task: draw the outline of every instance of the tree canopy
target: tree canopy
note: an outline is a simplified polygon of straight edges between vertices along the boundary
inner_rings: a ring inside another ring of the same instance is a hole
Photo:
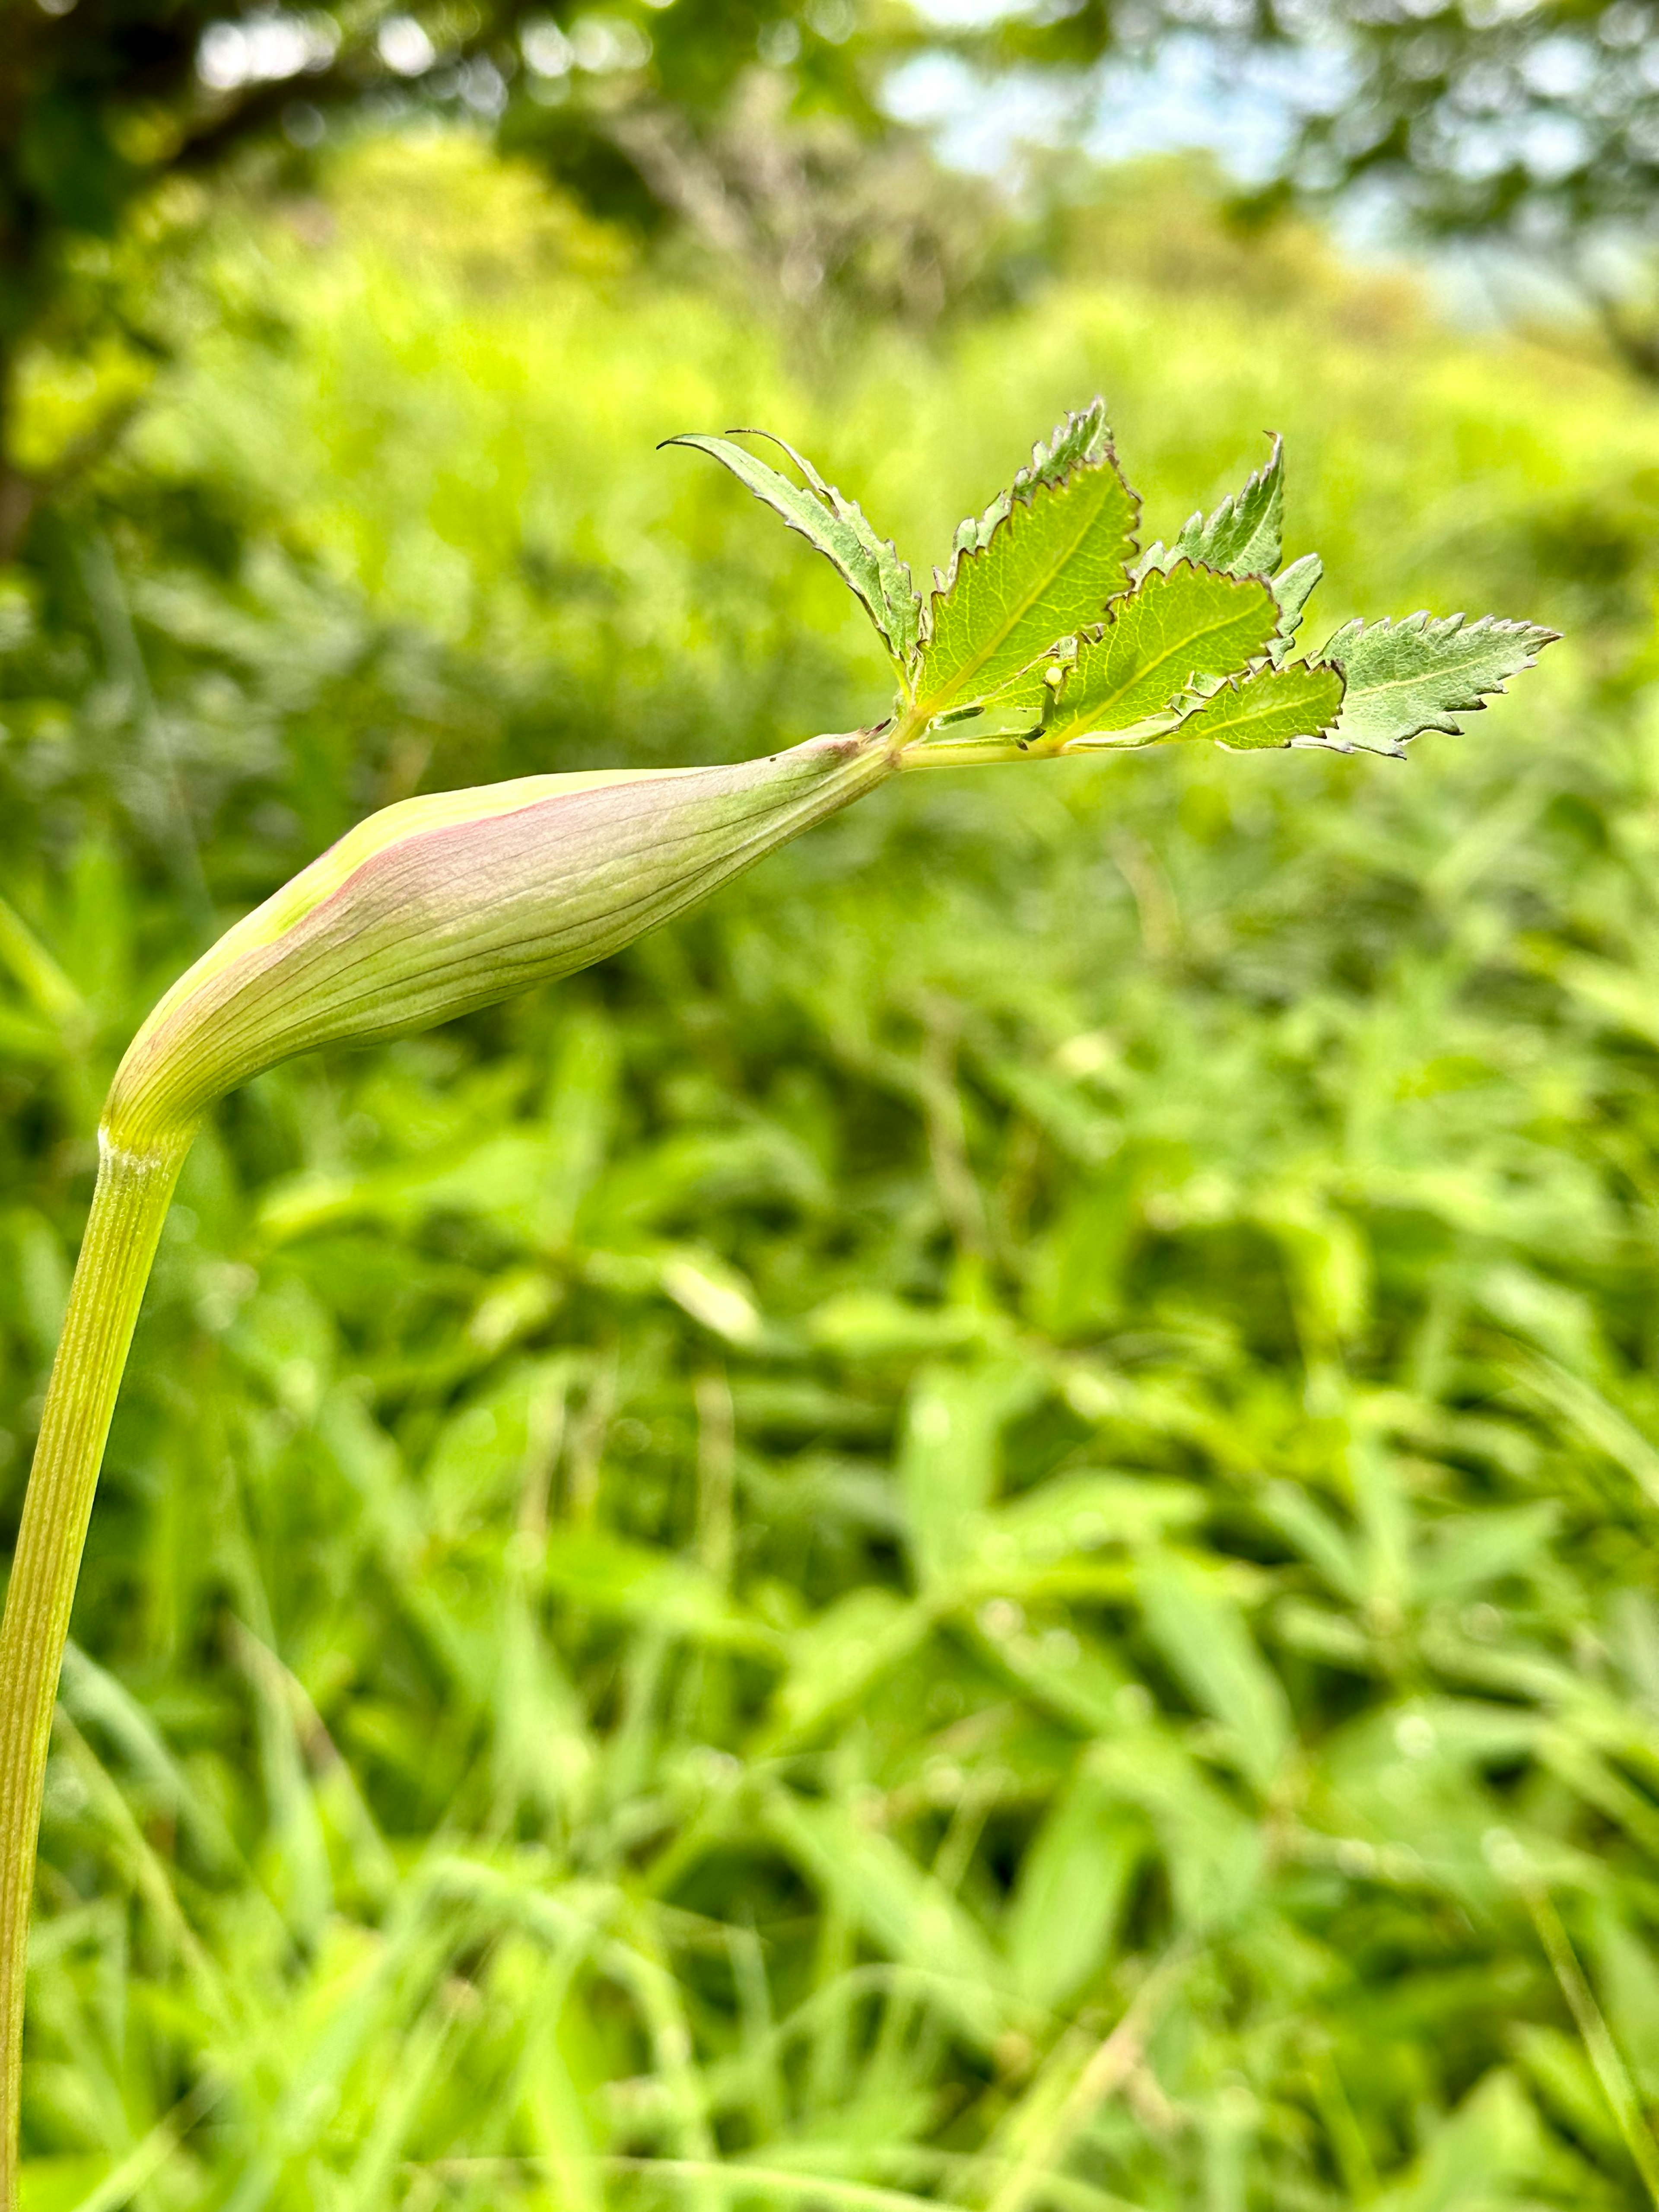
[[[787,0],[674,0],[596,13],[518,0],[473,0],[459,8],[439,0],[366,0],[331,9],[227,6],[224,0],[6,0],[8,63],[0,80],[0,312],[9,327],[31,313],[67,239],[109,233],[137,195],[171,167],[203,168],[259,136],[277,137],[300,150],[313,143],[330,110],[420,101],[495,119],[513,141],[532,144],[597,203],[644,212],[653,198],[615,128],[622,110],[657,103],[696,118],[719,109],[736,78],[761,58],[793,70],[804,94],[872,121],[854,50],[852,0],[817,0],[799,15]]]
[[[58,278],[70,240],[111,232],[134,198],[168,169],[201,169],[260,137],[303,153],[337,110],[425,105],[479,115],[602,211],[647,227],[696,203],[705,227],[720,228],[718,179],[698,168],[696,142],[759,61],[785,79],[796,113],[831,112],[875,135],[883,70],[921,46],[955,48],[994,76],[1019,66],[1081,76],[1110,56],[1151,57],[1172,38],[1283,56],[1291,120],[1277,188],[1318,197],[1379,181],[1429,231],[1554,249],[1613,230],[1641,238],[1659,227],[1659,3],[1648,0],[1099,0],[1003,11],[981,28],[907,9],[901,0],[631,0],[599,12],[562,0],[362,0],[331,8],[228,6],[225,0],[7,0],[9,61],[0,83],[0,338],[30,324]]]
[[[1012,14],[986,40],[993,65],[1028,64],[1077,71],[1115,52],[1149,59],[1170,39],[1201,40],[1226,59],[1273,57],[1288,126],[1276,177],[1263,197],[1325,202],[1361,186],[1381,187],[1419,234],[1504,243],[1551,259],[1594,283],[1597,249],[1650,249],[1659,238],[1659,6],[1649,0],[1090,0],[1048,21]]]

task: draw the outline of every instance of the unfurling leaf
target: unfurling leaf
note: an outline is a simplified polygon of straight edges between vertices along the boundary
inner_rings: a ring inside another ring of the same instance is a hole
[[[1336,668],[1298,663],[1261,668],[1240,679],[1235,678],[1180,724],[1175,734],[1182,738],[1209,738],[1231,750],[1282,749],[1297,741],[1316,741],[1340,712],[1344,682]]]
[[[1337,750],[1366,750],[1398,756],[1409,738],[1431,729],[1457,734],[1459,714],[1481,711],[1486,696],[1501,691],[1508,680],[1534,665],[1537,653],[1559,634],[1534,625],[1486,617],[1469,623],[1461,614],[1435,620],[1420,611],[1401,621],[1351,622],[1334,634],[1316,658],[1340,668],[1346,684],[1341,714],[1323,742]]]
[[[1279,562],[1281,550],[1284,481],[1282,440],[1274,434],[1269,460],[1235,494],[1230,495],[1206,518],[1196,511],[1188,520],[1172,546],[1154,545],[1143,558],[1138,573],[1147,575],[1155,568],[1169,569],[1182,559],[1236,575],[1268,575]]]
[[[879,538],[859,507],[823,480],[813,465],[781,440],[774,439],[808,480],[804,489],[726,437],[687,434],[663,442],[690,447],[710,454],[829,559],[866,609],[902,675],[907,676],[919,639],[922,607],[907,566],[890,542]]]
[[[1241,671],[1267,648],[1279,614],[1269,587],[1259,579],[1229,577],[1182,561],[1169,572],[1153,571],[1133,592],[1115,604],[1098,635],[1079,638],[1075,663],[1066,673],[1044,733],[1046,740],[1068,746],[1132,730],[1165,716],[1172,725],[1192,689]]]
[[[1291,660],[1322,563],[1311,552],[1280,568],[1285,454],[1276,434],[1267,463],[1209,514],[1194,514],[1174,541],[1134,560],[1139,501],[1120,472],[1102,400],[1066,418],[985,511],[959,526],[951,559],[925,609],[897,553],[804,457],[779,442],[804,482],[782,476],[727,436],[673,439],[711,453],[830,558],[873,617],[899,672],[899,694],[886,720],[872,726],[896,767],[917,767],[1140,745],[1190,735],[1251,750],[1295,744],[1396,754],[1425,729],[1450,730],[1534,659],[1556,633],[1521,622],[1427,617],[1346,625],[1318,654]]]
[[[918,687],[918,709],[931,715],[984,700],[1026,669],[1060,640],[1100,620],[1108,602],[1127,586],[1127,562],[1133,552],[1138,501],[1121,477],[1098,403],[1081,416],[1069,417],[979,523],[963,526],[949,572],[938,576]]]

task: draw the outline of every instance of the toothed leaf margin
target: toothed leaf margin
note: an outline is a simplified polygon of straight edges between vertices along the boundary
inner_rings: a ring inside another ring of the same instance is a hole
[[[1060,640],[1101,619],[1110,601],[1123,592],[1133,550],[1139,501],[1123,480],[1098,404],[1080,417],[1068,417],[1017,478],[1006,506],[983,540],[955,553],[948,575],[937,577],[916,691],[922,710],[934,714],[988,699],[1032,666]]]
[[[1295,663],[1282,666],[1269,665],[1242,677],[1232,677],[1212,697],[1179,724],[1172,734],[1182,739],[1207,738],[1231,750],[1284,749],[1298,743],[1316,742],[1340,711],[1344,693],[1341,673],[1334,666]]]
[[[1302,739],[1341,751],[1364,750],[1400,757],[1410,739],[1431,729],[1457,735],[1462,726],[1457,717],[1483,710],[1485,700],[1535,663],[1537,654],[1559,634],[1535,625],[1486,616],[1470,623],[1460,613],[1436,619],[1422,611],[1400,621],[1352,622],[1340,629],[1315,658],[1340,669],[1346,687],[1341,713],[1331,728],[1316,738]]]
[[[865,606],[902,675],[908,675],[920,639],[923,609],[908,568],[890,541],[879,539],[859,507],[824,481],[814,467],[781,440],[775,440],[808,480],[804,488],[734,442],[735,437],[684,433],[663,443],[691,447],[711,455],[828,559]]]

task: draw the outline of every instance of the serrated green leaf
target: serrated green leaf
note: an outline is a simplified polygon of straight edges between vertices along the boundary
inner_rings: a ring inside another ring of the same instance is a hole
[[[1298,739],[1316,739],[1335,719],[1343,703],[1343,679],[1334,668],[1298,663],[1261,669],[1239,680],[1234,679],[1178,726],[1179,738],[1208,738],[1233,750],[1284,748]]]
[[[1047,440],[1034,444],[1030,462],[1017,471],[1012,486],[1001,491],[981,516],[966,518],[957,528],[952,543],[953,558],[948,579],[954,580],[957,556],[988,545],[998,526],[1007,518],[1016,497],[1026,497],[1036,484],[1060,485],[1075,466],[1095,464],[1111,456],[1111,438],[1103,400],[1097,396],[1084,410],[1069,413]]]
[[[1034,444],[1031,462],[1017,471],[1012,490],[1018,497],[1036,483],[1060,484],[1077,465],[1111,457],[1111,441],[1104,401],[1098,395],[1084,410],[1069,413],[1047,440]]]
[[[937,578],[919,688],[920,703],[930,714],[988,698],[1064,636],[1098,620],[1109,599],[1124,589],[1139,506],[1119,470],[1103,419],[1093,410],[1060,427],[1049,446],[1038,447],[1010,494],[972,528],[972,544],[964,543],[965,525],[949,574]]]
[[[1460,714],[1481,711],[1485,696],[1499,692],[1511,678],[1533,665],[1539,652],[1559,635],[1540,626],[1486,617],[1469,623],[1461,614],[1434,620],[1420,611],[1401,621],[1350,622],[1330,639],[1317,658],[1340,666],[1346,684],[1342,713],[1323,742],[1340,751],[1362,749],[1399,756],[1408,739],[1430,729],[1458,734]]]
[[[1267,574],[1279,563],[1281,549],[1283,504],[1283,444],[1275,433],[1268,462],[1204,520],[1195,514],[1183,528],[1172,550],[1176,556],[1237,575]]]
[[[1281,613],[1275,638],[1269,648],[1269,658],[1276,664],[1284,661],[1300,628],[1309,600],[1322,577],[1322,561],[1316,553],[1310,553],[1290,564],[1272,580],[1272,587]]]
[[[1279,613],[1269,587],[1261,580],[1228,577],[1182,561],[1169,572],[1155,571],[1115,606],[1097,635],[1081,637],[1044,732],[1046,741],[1065,744],[1129,731],[1158,717],[1174,716],[1182,696],[1194,683],[1240,672],[1266,648]]]
[[[824,481],[810,463],[781,440],[775,440],[808,480],[804,489],[727,437],[687,434],[664,441],[665,445],[690,447],[710,454],[829,559],[866,609],[901,672],[907,673],[921,635],[921,604],[907,567],[890,542],[878,538],[860,507]]]
[[[1279,562],[1281,549],[1283,504],[1283,444],[1275,433],[1268,461],[1236,493],[1228,496],[1208,517],[1194,511],[1171,546],[1154,545],[1143,558],[1138,574],[1171,569],[1181,558],[1233,575],[1267,575]]]
[[[823,477],[807,457],[774,433],[757,432],[746,434],[766,437],[787,453],[820,500],[855,533],[869,561],[874,563],[887,622],[882,627],[897,657],[908,663],[919,641],[923,605],[907,563],[899,556],[892,540],[879,538],[856,501],[849,500]]]

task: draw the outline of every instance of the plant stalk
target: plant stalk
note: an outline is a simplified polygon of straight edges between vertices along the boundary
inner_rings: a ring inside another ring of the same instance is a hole
[[[112,1413],[159,1237],[189,1138],[143,1153],[118,1149],[102,1139],[98,1179],[44,1407],[0,1632],[0,2212],[17,2212],[21,2062],[29,1919],[45,1774],[62,1657],[87,1529]]]

